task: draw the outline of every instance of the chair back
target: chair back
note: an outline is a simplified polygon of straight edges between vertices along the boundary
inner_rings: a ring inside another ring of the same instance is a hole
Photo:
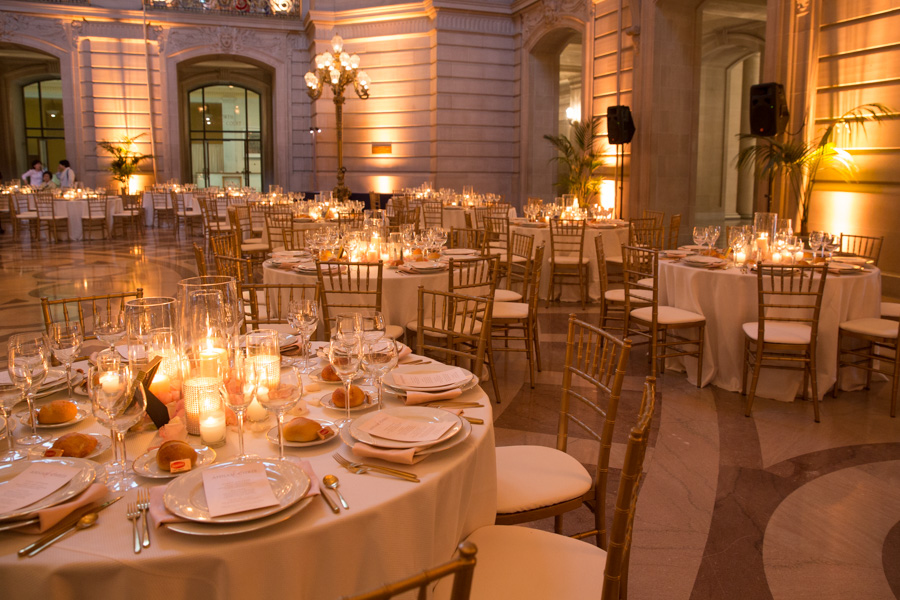
[[[232,226],[232,229],[238,234],[238,240],[242,243],[248,238],[252,237],[252,224],[250,210],[249,206],[245,205],[233,205],[228,208],[228,211]]]
[[[583,261],[586,224],[584,220],[571,221],[550,219],[551,263],[561,258],[577,259],[574,264],[580,265]]]
[[[193,246],[194,252],[197,269],[197,276],[208,276],[208,271],[206,263],[205,256],[204,248],[200,245],[195,242],[194,241]]]
[[[641,219],[632,219],[629,224],[629,245],[650,248],[661,249],[663,241],[663,230],[662,225],[658,225],[655,218],[643,218]]]
[[[365,220],[364,213],[360,212],[354,213],[338,213],[338,222],[341,229],[343,231],[361,230],[364,226]]]
[[[241,284],[242,294],[245,304],[245,322],[248,330],[258,329],[265,326],[278,324],[289,325],[289,308],[292,301],[307,298],[319,299],[319,284]]]
[[[531,268],[530,261],[531,263],[534,251],[534,235],[526,235],[519,232],[512,232],[509,239],[507,265],[506,269],[508,280],[507,286],[510,290],[515,285],[523,282],[526,275],[526,271]]]
[[[642,212],[642,219],[653,219],[657,227],[663,227],[665,214],[663,211],[659,211],[644,209]]]
[[[471,228],[451,228],[450,234],[448,238],[448,248],[465,248],[477,250],[482,253],[486,242],[486,233],[484,230]]]
[[[765,340],[765,328],[782,324],[799,324],[809,326],[811,330],[810,344],[815,348],[822,298],[828,272],[826,264],[806,265],[778,265],[762,263],[757,268],[758,308],[758,340]]]
[[[605,600],[616,600],[627,597],[627,588],[628,568],[636,507],[644,466],[644,461],[648,444],[656,397],[656,381],[652,376],[645,379],[638,421],[629,434],[619,485],[608,547],[601,598]]]
[[[627,329],[628,316],[633,308],[645,306],[650,302],[652,306],[652,323],[658,323],[658,251],[650,248],[629,246],[623,246],[623,275],[626,324],[626,335],[632,333]]]
[[[542,275],[546,244],[542,242],[534,252],[533,258],[530,258],[525,264],[522,293],[523,299],[528,304],[532,315],[536,317],[537,313],[537,306],[539,298],[539,291]]]
[[[666,248],[675,249],[678,247],[680,234],[681,216],[680,214],[673,214],[670,218],[668,230],[668,238]],[[726,234],[726,241],[730,239]]]
[[[433,227],[443,227],[443,204],[439,201],[426,201],[422,203],[422,209],[424,217],[424,225],[426,228]]]
[[[307,230],[301,229],[295,229],[292,224],[291,226],[283,228],[281,238],[283,242],[285,250],[291,251],[307,250],[306,235]]]
[[[242,284],[247,284],[252,282],[252,265],[250,259],[237,258],[232,256],[215,254],[214,259],[217,271],[217,275],[232,277],[238,282]]]
[[[471,371],[480,379],[484,363],[485,353],[491,329],[491,320],[493,299],[433,290],[427,290],[422,285],[418,289],[418,320],[416,344],[417,354],[423,355],[427,352],[441,355],[441,362],[457,364],[462,358],[471,361]]]
[[[160,191],[150,191],[154,211],[163,211],[170,210],[173,206],[171,198],[168,192],[164,190]]]
[[[30,212],[30,200],[31,194],[19,193],[15,193],[11,195],[10,203],[10,207],[13,214],[21,214]]]
[[[214,211],[215,203],[207,196],[198,196],[197,200],[200,210],[202,220],[208,234],[212,235],[212,232],[218,232],[226,228],[223,227],[224,223],[220,221]]]
[[[573,425],[600,444],[593,475],[595,484],[596,520],[597,530],[584,535],[596,534],[600,548],[606,548],[606,512],[605,507],[610,455],[617,413],[631,348],[631,342],[617,337],[598,327],[577,319],[574,315],[570,315],[567,337],[557,438],[557,449],[566,453],[568,446],[569,427]],[[597,419],[597,414],[602,420],[602,425]]]
[[[383,263],[323,263],[317,259],[316,264],[325,337],[328,342],[331,338],[332,322],[337,315],[344,312],[351,312],[368,309],[381,312],[382,301]]]
[[[484,217],[485,228],[488,236],[488,247],[507,249],[509,240],[509,222],[508,215],[499,215],[489,214]]]
[[[132,216],[138,216],[138,211],[143,210],[142,203],[142,198],[140,194],[122,194],[121,198],[124,212],[131,213]]]
[[[471,258],[458,258],[451,257],[449,261],[448,282],[448,292],[483,297],[493,298],[499,274],[500,256],[480,256]]]
[[[605,255],[605,249],[602,235],[598,235],[594,239],[600,288],[600,297],[605,299],[605,295],[609,288],[609,284],[608,273]]]
[[[98,220],[107,218],[107,196],[99,196],[97,197],[91,197],[87,199],[88,217],[89,220]]]
[[[479,206],[474,208],[475,228],[482,229],[486,229],[485,217],[490,216],[491,214],[491,207],[487,206]]]
[[[418,600],[425,600],[434,582],[452,575],[454,578],[449,600],[469,600],[474,570],[476,562],[476,546],[470,542],[464,541],[458,545],[459,555],[456,559],[408,578],[386,585],[373,591],[350,597],[345,597],[341,600],[387,600],[418,588]]]
[[[186,211],[186,207],[185,200],[183,192],[177,192],[174,190],[170,190],[169,194],[170,193],[172,201],[172,205],[178,215],[184,215]]]
[[[879,237],[849,234],[841,233],[841,251],[849,253],[872,260],[877,267],[881,250],[884,238],[883,236]]]
[[[503,202],[496,202],[496,203],[489,205],[489,213],[493,216],[500,216],[508,218],[509,214],[510,204]]]
[[[125,303],[129,300],[143,298],[143,289],[137,287],[136,291],[93,296],[73,297],[51,300],[47,297],[41,297],[42,313],[45,327],[48,331],[51,323],[61,321],[67,323],[72,322],[75,317],[81,327],[85,340],[97,339],[92,327],[89,331],[85,323],[85,306],[88,305],[88,314],[93,323],[94,306],[105,306],[108,314],[113,306],[117,304],[119,312],[124,311]],[[62,316],[58,319],[54,319],[54,312]],[[74,315],[70,314],[74,311]]]
[[[225,256],[237,258],[241,258],[240,244],[238,243],[237,234],[232,232],[210,235],[209,239],[214,255],[221,256]]]
[[[37,214],[39,219],[55,219],[55,201],[53,197],[49,195],[41,193],[37,193],[35,196],[35,205]]]
[[[293,212],[280,212],[272,211],[264,213],[265,219],[265,227],[270,249],[285,247],[284,236],[284,230],[293,226]]]

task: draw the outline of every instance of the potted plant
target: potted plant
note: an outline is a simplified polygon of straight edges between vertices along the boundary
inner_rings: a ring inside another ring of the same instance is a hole
[[[139,164],[144,161],[153,158],[153,156],[142,154],[134,150],[136,141],[145,134],[140,134],[133,137],[124,137],[118,141],[101,141],[97,145],[111,155],[113,159],[108,169],[113,174],[112,178],[120,184],[120,189],[127,191],[130,177],[140,171]]]
[[[839,125],[845,125],[850,128],[859,128],[864,132],[867,121],[880,121],[895,114],[888,107],[877,103],[859,105],[846,112],[827,127],[817,143],[807,142],[801,138],[789,138],[781,142],[772,137],[749,134],[740,134],[741,139],[752,139],[760,142],[741,150],[737,157],[737,167],[754,166],[758,180],[770,185],[776,175],[786,176],[790,186],[792,199],[790,214],[799,214],[801,235],[806,235],[813,187],[820,169],[833,169],[846,181],[851,181],[858,169],[851,155],[834,144],[833,135]]]
[[[600,117],[595,116],[589,121],[582,122],[574,121],[571,128],[572,139],[564,135],[555,136],[545,135],[544,137],[560,152],[556,159],[565,169],[560,175],[560,181],[557,185],[565,193],[573,194],[582,206],[587,206],[591,198],[598,193],[602,179],[599,172],[602,166],[602,153],[595,149],[595,142],[599,134]]]

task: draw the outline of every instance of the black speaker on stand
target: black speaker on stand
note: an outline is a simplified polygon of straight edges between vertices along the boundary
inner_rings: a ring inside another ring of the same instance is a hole
[[[629,106],[621,105],[607,107],[607,127],[609,144],[617,145],[615,178],[618,189],[616,201],[616,217],[621,219],[621,209],[623,198],[624,172],[624,150],[623,145],[632,141],[635,131],[635,126]]]
[[[787,105],[784,87],[780,84],[772,82],[753,85],[750,89],[750,127],[752,134],[771,137],[783,133],[786,128],[790,116]]]

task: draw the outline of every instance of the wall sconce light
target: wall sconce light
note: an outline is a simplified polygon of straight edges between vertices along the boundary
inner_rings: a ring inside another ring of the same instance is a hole
[[[392,154],[392,143],[372,143],[371,147],[372,149],[371,151],[373,155],[388,155]]]

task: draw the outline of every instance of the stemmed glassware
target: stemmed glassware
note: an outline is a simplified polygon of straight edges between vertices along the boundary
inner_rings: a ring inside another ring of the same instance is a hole
[[[303,298],[290,301],[288,308],[288,320],[291,327],[298,331],[300,338],[300,342],[299,346],[304,358],[303,366],[300,372],[307,374],[310,370],[310,338],[312,334],[316,329],[319,319],[318,304],[314,298]]]
[[[714,247],[720,235],[721,231],[721,227],[717,225],[711,225],[707,227],[706,236],[706,241],[708,242],[709,248],[708,254],[712,255]]]
[[[39,444],[47,440],[46,436],[37,433],[37,419],[34,403],[35,392],[41,385],[49,372],[50,352],[45,335],[38,333],[13,334],[10,338],[8,348],[8,369],[12,382],[19,387],[26,396],[31,423],[32,433],[17,440],[20,444],[28,446]]]
[[[364,343],[362,359],[363,367],[376,378],[378,387],[378,406],[379,410],[383,408],[383,379],[384,375],[393,369],[398,364],[398,352],[396,344],[391,338],[381,338],[373,341],[366,340]]]
[[[694,226],[692,233],[692,238],[695,244],[701,247],[705,244],[707,237],[707,228],[704,226]]]
[[[78,322],[58,322],[50,324],[49,333],[49,342],[51,350],[56,359],[65,365],[66,372],[69,401],[78,401],[74,398],[71,371],[72,363],[81,350],[83,342],[83,333]]]
[[[97,366],[89,366],[88,387],[94,417],[103,425],[109,428],[114,446],[114,462],[107,465],[107,469],[112,478],[109,487],[115,491],[125,491],[138,485],[133,475],[128,472],[128,464],[124,437],[127,430],[141,421],[146,413],[147,399],[142,385],[135,385],[132,367],[118,358],[99,360]]]
[[[344,399],[346,414],[345,418],[338,420],[337,424],[342,427],[348,425],[352,420],[350,414],[351,382],[358,372],[361,365],[362,353],[362,345],[360,335],[336,335],[332,337],[329,348],[329,359],[336,373],[343,382],[345,394]]]
[[[107,351],[111,353],[115,353],[115,346],[117,342],[124,338],[126,333],[125,318],[125,312],[122,306],[108,301],[106,304],[93,304],[93,331],[97,338],[109,346]]]
[[[279,446],[279,459],[284,461],[284,438],[283,429],[285,412],[291,409],[299,400],[302,394],[302,381],[300,373],[295,370],[296,379],[297,383],[295,384],[284,381],[280,381],[277,387],[269,388],[267,393],[259,396],[260,403],[266,408],[275,412],[277,419],[277,423]]]
[[[258,379],[254,369],[248,366],[242,352],[236,351],[234,359],[234,366],[228,372],[224,380],[222,393],[226,406],[234,412],[238,421],[238,430],[239,450],[237,458],[249,458],[244,449],[244,414],[252,402],[256,390],[254,382]]]
[[[743,228],[744,227],[736,226],[729,229],[729,237],[728,244],[732,251],[732,258],[734,266],[738,267],[738,254],[743,252],[744,248],[749,241]],[[746,253],[744,253],[744,261],[746,258]]]
[[[827,234],[823,231],[812,231],[809,236],[809,243],[810,247],[813,251],[813,260],[817,256],[818,250],[822,248],[824,243],[825,238]]]
[[[6,427],[7,451],[0,455],[0,459],[12,462],[13,461],[27,458],[27,453],[16,449],[13,432],[14,428],[11,418],[11,413],[12,409],[22,398],[22,389],[18,386],[14,384],[0,383],[0,415],[3,416]]]
[[[825,256],[825,252],[827,252],[829,257],[833,257],[834,253],[840,250],[841,246],[841,234],[827,234],[826,232],[823,242],[823,257]]]

